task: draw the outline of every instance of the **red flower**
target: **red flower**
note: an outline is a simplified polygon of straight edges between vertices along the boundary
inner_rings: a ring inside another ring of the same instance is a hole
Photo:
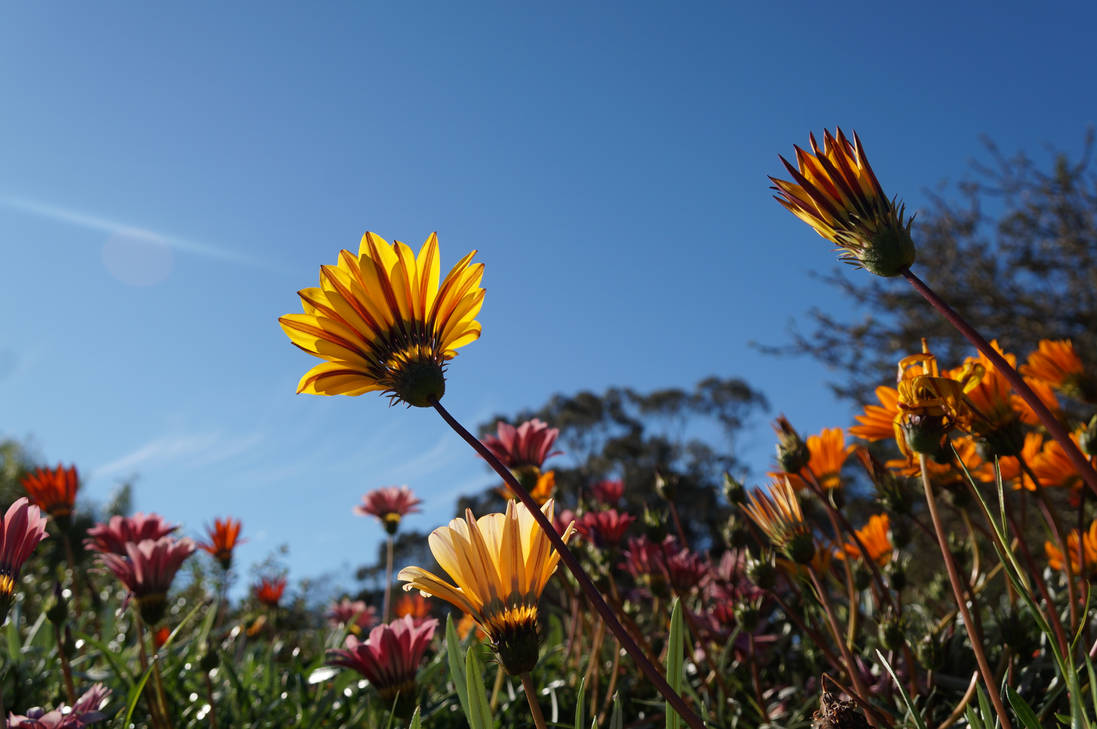
[[[32,502],[56,520],[64,520],[72,514],[78,485],[77,471],[74,465],[66,469],[59,463],[54,471],[45,466],[22,478],[22,484]]]
[[[142,618],[152,627],[163,618],[166,608],[167,593],[178,570],[182,564],[195,550],[194,542],[186,538],[177,540],[168,535],[155,540],[147,539],[136,543],[130,542],[125,545],[126,556],[110,553],[100,554],[99,560],[127,587],[137,601]]]
[[[587,512],[582,516],[577,525],[585,535],[589,536],[599,548],[615,547],[621,543],[630,524],[637,518],[628,513],[620,513],[615,509],[606,509],[608,510]]]
[[[497,436],[489,435],[482,440],[483,444],[510,469],[521,469],[525,467],[532,467],[540,469],[547,458],[562,453],[561,451],[549,452],[559,434],[559,429],[551,428],[542,421],[536,418],[523,423],[516,428],[502,421],[497,423]]]
[[[19,571],[37,545],[46,537],[46,519],[42,517],[39,507],[31,505],[26,497],[21,497],[9,507],[0,526],[0,622],[10,608]]]
[[[198,547],[210,554],[217,560],[223,569],[227,571],[231,566],[233,554],[236,545],[245,541],[238,538],[242,525],[241,520],[226,517],[225,519],[215,518],[212,526],[207,526],[207,532],[208,542],[198,542]]]
[[[350,668],[358,672],[375,686],[384,700],[391,701],[398,692],[414,704],[416,672],[438,624],[438,620],[430,619],[417,625],[413,617],[408,615],[386,624],[378,625],[372,629],[367,640],[362,642],[352,635],[346,637],[345,650],[328,650],[326,662],[330,665]]]
[[[254,593],[257,600],[268,607],[277,608],[286,588],[287,581],[285,577],[280,577],[272,579],[264,577],[259,584],[254,589]]]
[[[605,505],[612,507],[616,506],[619,502],[623,495],[624,489],[624,483],[620,480],[605,480],[595,483],[592,487],[593,495],[596,500]]]
[[[354,513],[361,516],[370,515],[377,517],[383,524],[387,533],[394,535],[403,516],[410,513],[419,513],[418,505],[422,503],[407,486],[391,486],[376,489],[363,495],[363,503],[354,507]]]
[[[128,555],[126,544],[136,544],[147,540],[156,541],[170,534],[180,527],[166,522],[160,515],[138,513],[130,517],[114,516],[105,524],[99,524],[87,530],[88,537],[85,541],[85,547],[102,554]]]
[[[163,626],[157,629],[153,635],[153,639],[155,647],[158,650],[164,646],[171,634],[171,630],[168,626]]]
[[[326,613],[326,617],[333,627],[340,627],[349,626],[349,630],[354,634],[358,634],[363,630],[376,622],[376,611],[361,600],[353,601],[345,598],[340,601],[331,605]]]

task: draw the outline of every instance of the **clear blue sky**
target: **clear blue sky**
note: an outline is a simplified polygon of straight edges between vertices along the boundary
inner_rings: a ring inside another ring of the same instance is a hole
[[[11,4],[0,27],[0,230],[3,324],[0,346],[0,436],[30,438],[45,460],[78,463],[90,498],[103,502],[120,479],[137,474],[136,506],[182,522],[193,535],[215,515],[237,515],[245,521],[244,565],[287,543],[294,577],[337,571],[371,559],[382,531],[350,513],[363,491],[406,482],[428,502],[408,524],[429,530],[451,516],[455,496],[491,482],[482,463],[430,412],[389,407],[377,396],[326,398],[294,395],[296,381],[314,360],[289,345],[275,318],[300,309],[295,290],[316,284],[319,269],[368,230],[418,246],[431,230],[439,231],[444,268],[474,246],[486,265],[483,337],[452,362],[446,405],[471,427],[493,413],[540,405],[556,390],[688,386],[710,374],[745,377],[806,432],[850,422],[850,411],[828,399],[822,367],[809,360],[766,358],[748,347],[748,341],[783,342],[786,323],[812,306],[844,307],[838,294],[808,276],[836,265],[828,245],[771,200],[766,178],[808,133],[838,124],[861,133],[883,186],[916,210],[937,183],[963,175],[985,132],[1007,151],[1041,152],[1044,141],[1075,151],[1097,115],[1092,44],[1097,5],[1020,3],[826,4],[732,3],[344,3],[121,3]],[[744,438],[745,456],[763,473],[771,453],[769,425],[761,418]]]

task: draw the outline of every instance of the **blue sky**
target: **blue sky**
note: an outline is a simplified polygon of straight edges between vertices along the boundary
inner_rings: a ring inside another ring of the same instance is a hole
[[[455,497],[491,482],[482,463],[431,412],[388,407],[379,397],[323,398],[294,395],[297,380],[313,360],[290,345],[275,319],[300,310],[295,290],[316,284],[319,269],[368,230],[417,246],[437,229],[445,268],[472,247],[486,266],[482,340],[466,347],[451,365],[446,406],[471,427],[491,414],[540,405],[554,392],[691,385],[707,375],[744,376],[806,432],[850,421],[850,411],[827,397],[825,370],[810,360],[765,358],[748,341],[782,342],[787,323],[813,305],[846,310],[837,293],[809,277],[835,265],[828,245],[771,200],[766,175],[779,173],[778,157],[835,123],[860,132],[885,189],[917,209],[941,181],[963,176],[985,132],[1007,150],[1042,155],[1045,141],[1075,151],[1097,114],[1093,93],[1093,4],[925,3],[918,10],[875,4],[823,4],[481,3],[176,4],[10,5],[0,26],[0,242],[4,335],[0,340],[0,435],[30,440],[43,459],[78,463],[90,498],[104,501],[121,478],[137,475],[136,505],[183,523],[192,535],[216,515],[237,515],[245,521],[244,565],[287,543],[294,576],[342,571],[371,558],[382,531],[349,511],[364,491],[406,482],[428,502],[408,524],[427,530],[450,517]],[[772,434],[762,418],[742,441],[759,475],[768,464]]]

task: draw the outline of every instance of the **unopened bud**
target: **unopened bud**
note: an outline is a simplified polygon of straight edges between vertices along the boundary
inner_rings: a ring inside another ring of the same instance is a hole
[[[751,558],[746,565],[746,575],[756,586],[764,590],[770,590],[776,585],[777,570],[771,555],[767,554],[758,559]]]
[[[802,470],[810,460],[810,452],[806,444],[783,415],[777,419],[773,426],[778,436],[778,442],[776,447],[777,461],[783,472],[795,474]]]
[[[1081,433],[1079,441],[1081,449],[1087,456],[1092,457],[1097,456],[1097,413],[1090,420],[1087,426]]]
[[[723,484],[724,496],[729,504],[734,505],[745,503],[747,498],[745,486],[740,482],[734,478],[726,471],[723,475]]]

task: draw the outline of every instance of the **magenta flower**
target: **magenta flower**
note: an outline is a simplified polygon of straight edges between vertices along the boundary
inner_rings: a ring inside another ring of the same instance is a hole
[[[371,630],[367,640],[363,642],[353,635],[346,636],[345,649],[327,651],[327,665],[350,668],[358,672],[374,685],[383,701],[389,703],[399,694],[399,707],[409,712],[415,706],[416,689],[415,682],[416,672],[438,624],[436,619],[425,620],[418,624],[412,616],[408,615],[389,623],[378,625]]]
[[[624,493],[624,483],[620,480],[603,480],[593,485],[592,488],[594,499],[607,506],[614,507],[618,504]]]
[[[403,516],[410,513],[419,513],[418,505],[422,503],[407,486],[390,486],[376,489],[363,495],[363,503],[354,507],[354,513],[361,516],[370,515],[374,516],[382,522],[387,533],[391,535],[395,533]]]
[[[177,540],[168,535],[155,540],[147,539],[135,544],[131,542],[125,545],[126,556],[110,553],[100,555],[99,559],[126,587],[137,601],[141,616],[149,626],[154,626],[163,618],[166,608],[167,593],[178,570],[182,564],[195,550],[195,544],[188,538]]]
[[[687,594],[696,588],[703,587],[710,578],[710,564],[708,559],[687,548],[680,548],[677,541],[670,537],[663,542],[663,564],[666,571],[668,580],[678,594]]]
[[[376,611],[362,600],[352,601],[345,598],[340,601],[332,604],[329,608],[325,616],[332,626],[338,628],[349,626],[349,630],[356,635],[377,621]]]
[[[101,710],[111,695],[111,690],[97,683],[81,696],[71,708],[64,706],[48,712],[39,707],[29,709],[25,715],[9,714],[6,726],[10,729],[81,729],[89,724],[106,719]]]
[[[530,467],[540,469],[548,457],[561,454],[561,451],[550,451],[559,434],[559,429],[551,428],[542,421],[536,418],[523,423],[516,428],[502,421],[497,423],[497,436],[488,435],[481,441],[504,465],[513,470],[519,470]]]
[[[87,531],[88,537],[84,543],[86,548],[102,554],[114,554],[123,556],[127,555],[126,544],[135,544],[148,540],[157,540],[170,534],[179,528],[178,525],[171,525],[157,514],[148,514],[138,513],[130,517],[112,516],[107,523],[94,526]]]
[[[47,519],[41,515],[39,507],[30,504],[26,497],[20,497],[9,507],[0,526],[0,621],[6,616],[11,604],[20,570],[34,549],[46,536]]]
[[[623,540],[630,524],[637,519],[630,514],[621,513],[612,508],[607,510],[587,512],[582,516],[577,525],[598,547],[609,548],[617,547]]]

